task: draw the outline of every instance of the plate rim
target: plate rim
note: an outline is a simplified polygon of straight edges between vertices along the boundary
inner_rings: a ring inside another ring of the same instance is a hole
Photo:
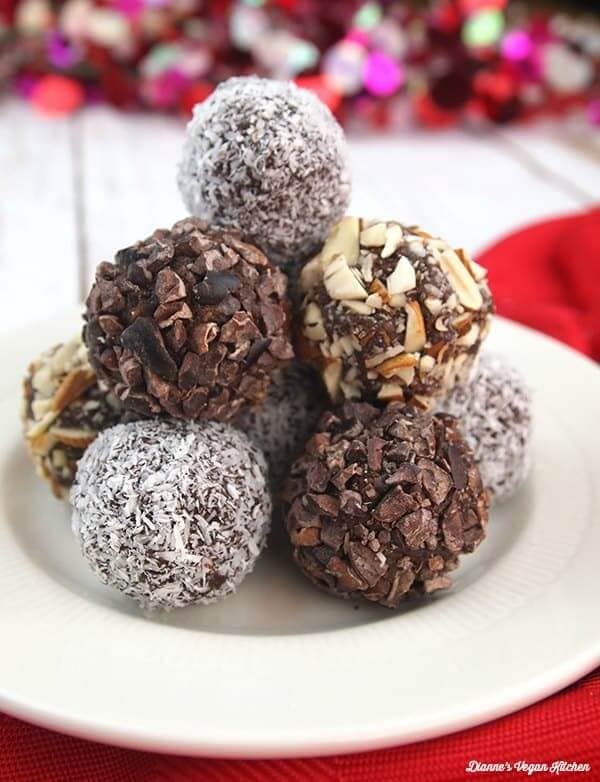
[[[585,676],[600,665],[600,642],[597,647],[582,655],[583,659],[572,665],[557,666],[557,672],[552,671],[551,682],[537,684],[527,693],[508,702],[489,705],[461,719],[451,718],[447,721],[398,735],[391,733],[378,737],[368,736],[356,738],[341,737],[324,741],[322,745],[314,744],[303,746],[298,742],[268,745],[255,742],[205,742],[194,739],[172,739],[140,729],[114,728],[92,720],[72,718],[57,712],[7,698],[0,689],[0,710],[9,716],[70,737],[125,749],[168,755],[222,759],[244,759],[255,760],[327,757],[385,749],[436,739],[476,727],[515,713],[557,693]]]

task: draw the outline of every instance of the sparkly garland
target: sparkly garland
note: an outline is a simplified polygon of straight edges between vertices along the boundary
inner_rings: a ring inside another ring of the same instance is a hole
[[[65,114],[84,104],[104,101],[120,107],[189,114],[193,105],[208,96],[216,83],[234,74],[257,73],[275,78],[295,79],[299,84],[315,91],[350,129],[402,127],[410,123],[436,128],[461,124],[505,123],[543,114],[561,114],[573,108],[585,109],[590,122],[600,126],[600,25],[598,18],[532,13],[505,0],[440,0],[418,10],[404,2],[359,2],[348,0],[171,0],[0,0],[0,84],[12,89],[46,113]]]

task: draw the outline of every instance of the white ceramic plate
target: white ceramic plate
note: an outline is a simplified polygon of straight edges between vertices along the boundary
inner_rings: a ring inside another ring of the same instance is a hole
[[[600,621],[597,604],[600,587],[600,526],[598,493],[600,486],[600,370],[579,355],[531,331],[498,319],[489,343],[509,356],[526,375],[533,390],[535,416],[534,469],[526,485],[512,501],[493,509],[489,537],[458,571],[453,590],[423,602],[411,602],[398,612],[339,601],[315,591],[287,560],[284,547],[276,539],[237,595],[218,605],[181,610],[150,620],[141,617],[133,604],[95,581],[81,558],[69,531],[69,513],[35,477],[18,434],[19,378],[31,356],[78,328],[74,312],[0,341],[3,372],[0,387],[0,709],[47,727],[98,740],[152,750],[221,756],[285,756],[350,751],[414,741],[467,727],[513,711],[566,685],[600,663]]]

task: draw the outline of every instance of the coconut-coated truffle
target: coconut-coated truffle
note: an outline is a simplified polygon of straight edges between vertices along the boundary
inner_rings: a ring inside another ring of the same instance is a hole
[[[58,344],[43,353],[30,364],[23,385],[22,415],[23,431],[27,447],[39,475],[48,482],[53,493],[59,500],[66,497],[73,482],[78,463],[85,450],[93,441],[99,432],[124,420],[126,415],[117,400],[98,380],[88,360],[87,350],[79,335],[67,342]]]
[[[300,353],[318,367],[333,400],[352,399],[374,402],[400,401],[425,410],[432,408],[436,398],[446,395],[456,382],[468,375],[489,328],[493,307],[484,269],[472,261],[464,249],[454,250],[444,241],[433,237],[419,228],[392,221],[369,221],[347,216],[333,229],[320,253],[301,269],[300,285],[304,293],[301,332],[299,336]]]
[[[311,367],[301,364],[292,364],[273,382],[264,404],[248,411],[234,422],[265,455],[269,469],[271,483],[274,488],[278,488],[287,474],[293,460],[299,454],[325,408],[327,399],[319,378]]]
[[[484,537],[488,516],[489,500],[472,455],[461,436],[455,418],[418,413],[395,402],[382,411],[367,403],[348,403],[322,417],[302,456],[294,463],[283,495],[288,507],[286,524],[297,564],[313,583],[337,597],[366,599],[395,609],[406,596],[415,593],[429,593],[451,586],[450,572],[457,568],[460,554],[474,551]]]
[[[242,432],[217,422],[202,424],[153,420],[120,425],[105,431],[88,450],[81,461],[71,496],[73,508],[73,529],[88,564],[103,583],[113,587],[139,603],[143,609],[170,609],[196,603],[211,603],[232,593],[251,570],[264,545],[270,522],[271,502],[267,487],[265,459]]]
[[[272,266],[262,252],[233,233],[211,228],[198,218],[187,218],[176,223],[171,230],[157,230],[148,238],[117,253],[115,263],[100,263],[87,303],[85,334],[91,362],[101,379],[108,384],[125,407],[145,417],[163,413],[187,420],[230,420],[243,408],[260,403],[267,394],[273,372],[294,356],[289,336],[285,274]]]
[[[438,410],[457,417],[464,437],[473,452],[484,483],[495,500],[503,500],[514,494],[524,481],[530,469],[530,458],[532,427],[531,398],[524,379],[519,372],[502,357],[492,353],[482,353],[478,367],[466,383],[456,386],[447,398],[440,402]]]
[[[341,128],[329,110],[316,96],[292,83],[252,77],[231,78],[220,84],[210,97],[195,107],[193,118],[189,124],[178,175],[178,184],[184,202],[190,213],[227,228],[239,229],[244,237],[262,249],[272,261],[280,265],[312,255],[322,244],[329,230],[344,214],[350,198],[350,177],[346,142]]]

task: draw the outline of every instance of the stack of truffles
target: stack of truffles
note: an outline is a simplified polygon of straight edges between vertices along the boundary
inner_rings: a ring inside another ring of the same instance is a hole
[[[235,591],[263,551],[271,522],[286,525],[294,561],[314,584],[339,598],[363,598],[395,609],[407,595],[429,593],[448,587],[461,555],[475,550],[485,536],[490,500],[499,501],[515,492],[527,473],[530,431],[530,401],[521,377],[499,357],[479,353],[491,324],[493,305],[484,270],[466,254],[418,227],[395,221],[344,216],[351,196],[346,141],[332,114],[317,98],[291,84],[251,78],[229,79],[196,109],[188,129],[177,180],[190,216],[115,254],[114,262],[101,262],[86,303],[82,335],[49,350],[32,363],[24,383],[23,421],[26,441],[38,471],[58,497],[71,498],[74,532],[86,560],[99,579],[151,610],[214,602]]]

